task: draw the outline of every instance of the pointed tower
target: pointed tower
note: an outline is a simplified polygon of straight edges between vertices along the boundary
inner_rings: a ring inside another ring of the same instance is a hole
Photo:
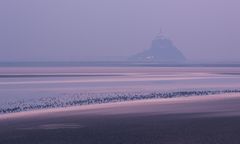
[[[164,39],[165,38],[163,34],[162,30],[161,28],[159,32],[156,36],[155,39]]]

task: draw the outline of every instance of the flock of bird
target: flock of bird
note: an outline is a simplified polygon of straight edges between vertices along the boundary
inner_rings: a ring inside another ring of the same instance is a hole
[[[11,103],[6,104],[4,107],[0,107],[0,114],[14,113],[18,112],[34,110],[41,109],[55,108],[64,107],[76,106],[85,105],[95,104],[110,103],[126,101],[144,100],[148,99],[171,98],[181,97],[196,96],[203,96],[220,94],[239,93],[240,93],[240,89],[235,89],[233,90],[202,90],[186,91],[164,92],[141,93],[110,93],[105,96],[95,96],[91,97],[83,98],[81,94],[75,96],[55,97],[48,97],[40,98],[31,102],[22,100]]]

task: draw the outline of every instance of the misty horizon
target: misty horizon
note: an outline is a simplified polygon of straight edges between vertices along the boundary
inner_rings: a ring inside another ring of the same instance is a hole
[[[136,54],[149,48],[153,39],[161,28],[166,37],[170,38],[174,44],[185,56],[189,62],[239,62],[240,44],[240,31],[239,27],[240,23],[238,16],[239,11],[238,6],[240,2],[236,0],[223,1],[225,0],[197,1],[185,0],[180,2],[176,0],[168,1],[145,0],[140,2],[135,0],[114,1],[110,0],[98,1],[94,0],[90,1],[85,0],[81,1],[74,0],[66,1],[60,0],[44,1],[32,1],[28,0],[18,1],[0,1],[0,31],[0,61],[64,61],[113,61],[111,60],[119,61]]]

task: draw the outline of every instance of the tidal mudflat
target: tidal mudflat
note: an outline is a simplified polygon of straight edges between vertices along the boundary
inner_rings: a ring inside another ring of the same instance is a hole
[[[0,79],[0,143],[18,144],[39,143],[43,144],[62,143],[141,143],[158,143],[168,144],[177,143],[182,144],[193,143],[198,144],[227,143],[238,144],[240,141],[239,137],[240,122],[240,109],[239,105],[240,99],[240,69],[236,67],[199,68],[195,67],[167,67],[165,68],[153,67],[82,67],[64,68],[60,67],[50,68],[39,67],[37,68],[1,68]]]
[[[35,143],[50,144],[54,143],[73,144],[84,143],[88,144],[99,143],[125,143],[130,144],[135,143],[144,144],[148,143],[159,144],[170,144],[174,143],[183,144],[197,143],[198,144],[227,143],[238,144],[240,141],[239,135],[240,131],[240,105],[239,107],[240,98],[238,94],[222,95],[211,95],[208,97],[190,97],[166,99],[133,101],[129,102],[110,103],[94,105],[80,106],[65,108],[41,110],[4,115],[0,117],[0,143],[13,144],[28,144]]]
[[[33,68],[22,67],[0,68],[0,112],[1,114],[42,109],[65,107],[81,105],[95,104],[148,99],[165,98],[169,98],[185,96],[200,96],[213,94],[230,93],[238,93],[240,90],[239,84],[240,80],[240,69],[228,67],[226,68],[202,68],[180,67],[168,67],[164,68],[154,67],[75,67],[71,68],[59,67],[52,68],[48,67],[37,67]]]

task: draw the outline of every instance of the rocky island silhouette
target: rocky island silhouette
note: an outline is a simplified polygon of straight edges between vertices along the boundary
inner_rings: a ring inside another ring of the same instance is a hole
[[[144,51],[130,57],[129,59],[130,61],[143,62],[153,62],[170,63],[182,63],[186,61],[186,59],[182,52],[174,45],[172,41],[164,36],[163,35],[161,31],[155,38],[152,42],[150,49]]]

